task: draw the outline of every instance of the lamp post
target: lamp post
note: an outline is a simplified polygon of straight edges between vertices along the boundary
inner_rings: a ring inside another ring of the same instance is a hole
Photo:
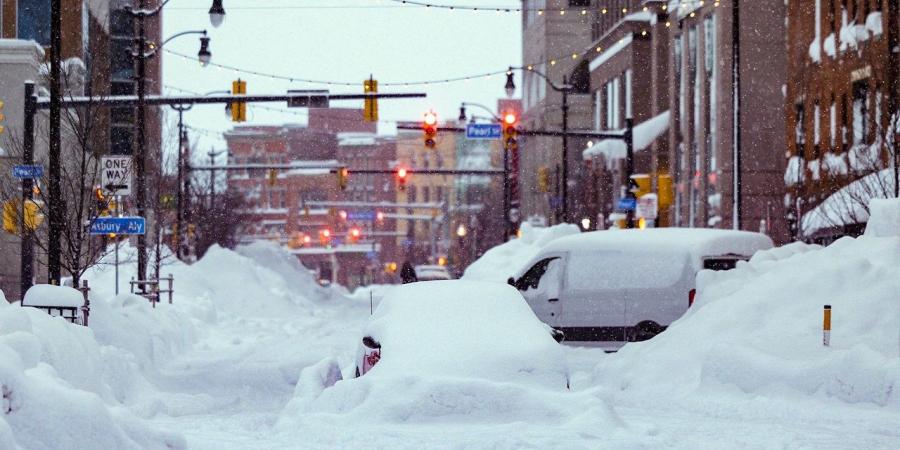
[[[146,31],[146,18],[158,16],[162,10],[171,0],[166,0],[151,10],[146,7],[147,0],[136,0],[138,6],[124,9],[138,24],[138,36],[136,40],[136,48],[132,50],[132,55],[135,60],[138,104],[137,109],[137,135],[135,152],[133,156],[136,175],[136,182],[137,194],[136,203],[138,216],[145,217],[146,199],[146,176],[145,172],[146,156],[146,113],[145,109],[146,87],[146,60],[154,56],[158,49],[174,38],[187,34],[203,34],[200,40],[201,46],[198,56],[201,65],[205,66],[209,61],[211,57],[208,47],[209,39],[206,35],[206,31],[190,31],[177,34],[164,41],[159,47],[148,45]],[[138,235],[138,280],[146,280],[147,252],[145,235]],[[211,24],[215,27],[219,26],[223,22],[225,13],[221,0],[214,1],[209,12]],[[140,290],[144,290],[143,283]]]
[[[562,168],[561,172],[562,181],[561,204],[562,210],[560,215],[562,223],[568,221],[568,168],[569,164],[568,157],[568,95],[575,90],[575,86],[569,84],[566,75],[563,76],[562,84],[558,85],[554,83],[543,73],[531,67],[526,68],[518,67],[509,67],[505,88],[507,95],[511,97],[515,91],[515,87],[513,73],[513,69],[526,70],[543,78],[552,89],[562,94]]]

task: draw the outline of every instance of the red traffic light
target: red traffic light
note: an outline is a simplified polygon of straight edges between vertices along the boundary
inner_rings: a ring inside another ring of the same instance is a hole
[[[429,112],[425,114],[424,119],[424,124],[427,126],[433,126],[437,124],[437,117],[435,113],[433,112]]]
[[[399,168],[397,171],[397,175],[399,179],[404,180],[407,176],[407,169],[403,168]]]
[[[517,121],[517,116],[513,113],[509,112],[504,115],[503,120],[506,125],[515,125]]]
[[[361,232],[359,228],[352,228],[350,231],[351,236],[355,238],[356,238],[360,237],[361,233]]]
[[[324,229],[320,231],[320,235],[324,238],[330,238],[331,233],[329,229]]]

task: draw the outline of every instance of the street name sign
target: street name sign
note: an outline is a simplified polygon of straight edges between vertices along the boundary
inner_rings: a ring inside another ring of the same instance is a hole
[[[101,184],[104,190],[114,195],[130,195],[132,183],[132,158],[129,156],[104,156],[101,161]]]
[[[349,211],[347,215],[347,220],[354,221],[373,221],[376,219],[376,215],[375,211]]]
[[[635,198],[631,197],[626,197],[618,199],[618,209],[626,211],[631,211],[635,209],[637,202]]]
[[[98,217],[91,223],[90,230],[90,234],[95,235],[119,234],[124,235],[141,235],[145,234],[145,219],[142,217]]]
[[[42,178],[44,174],[44,170],[42,165],[15,165],[13,168],[13,177],[21,179],[31,179]]]
[[[502,133],[500,124],[493,124],[474,123],[466,125],[466,138],[473,140],[482,140],[499,139]]]

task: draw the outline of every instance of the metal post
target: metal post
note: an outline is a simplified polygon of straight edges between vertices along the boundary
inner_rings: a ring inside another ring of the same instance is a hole
[[[89,324],[90,306],[89,293],[90,289],[87,280],[82,280],[82,285],[80,289],[83,295],[84,303],[82,307],[83,321],[83,326],[87,327]]]
[[[119,248],[120,240],[118,235],[114,236],[115,242],[115,253],[114,257],[115,269],[115,288],[114,292],[117,297],[119,294]],[[116,196],[116,209],[115,213],[116,217],[120,216],[120,210],[121,196]]]
[[[26,204],[33,199],[33,180],[29,178],[22,178],[22,211],[20,224],[22,233],[21,245],[20,276],[20,298],[24,298],[25,292],[33,285],[33,237],[31,231],[27,229],[25,221]],[[34,82],[29,81],[24,84],[24,109],[23,164],[31,166],[34,162],[34,123],[35,113]]]
[[[626,147],[626,175],[627,177],[626,184],[628,188],[626,194],[628,198],[635,198],[635,194],[633,187],[634,163],[633,138],[633,118],[629,117],[625,119],[626,126],[625,128],[624,139]],[[626,228],[634,228],[634,220],[635,212],[633,208],[626,211]]]
[[[136,170],[136,183],[137,193],[136,198],[137,216],[146,218],[145,201],[145,176],[146,145],[145,138],[146,119],[145,102],[146,75],[145,58],[146,40],[145,15],[141,13],[138,17],[138,36],[136,52],[137,76],[137,95],[138,99],[137,112],[137,129],[136,152],[133,156]],[[147,252],[145,235],[137,235],[138,263],[137,278],[142,281],[147,279]],[[139,0],[139,8],[143,11],[145,7],[145,0]],[[145,287],[142,283],[140,292],[147,292]]]
[[[215,186],[216,178],[216,174],[214,168],[210,173],[210,193],[209,208],[211,212],[214,207]],[[215,166],[215,156],[219,153],[217,153],[212,150],[207,154],[210,158],[210,166]]]
[[[177,167],[176,216],[176,224],[174,232],[174,243],[176,258],[182,259],[181,248],[181,238],[183,231],[183,206],[184,196],[182,186],[183,186],[184,156],[183,113],[186,109],[182,106],[177,106],[173,105],[172,108],[178,111],[178,144]]]
[[[566,223],[569,219],[568,212],[568,168],[569,164],[568,157],[568,93],[569,89],[567,77],[563,76],[562,103],[562,130],[563,134],[562,139],[562,196],[561,200],[562,204],[562,223]]]
[[[504,235],[502,241],[507,242],[510,237],[511,222],[510,219],[510,198],[509,193],[510,189],[509,168],[509,155],[508,146],[504,141],[503,146],[503,189],[502,196],[503,222],[502,231]]]
[[[60,180],[61,172],[60,158],[61,150],[61,47],[62,33],[61,29],[62,15],[61,0],[51,0],[51,39],[50,94],[51,98],[49,132],[50,137],[49,150],[49,180],[48,269],[48,283],[53,284],[59,284],[61,273],[61,240],[63,217],[63,203]]]
[[[737,230],[741,229],[742,215],[742,172],[741,149],[741,104],[740,97],[741,93],[740,74],[740,27],[739,0],[733,0],[732,13],[732,53],[733,65],[732,69],[733,83],[733,132],[734,136],[733,147],[733,177],[734,181],[733,220],[733,228]],[[798,216],[798,230],[800,218]]]
[[[184,188],[183,200],[184,204],[183,211],[183,219],[186,230],[190,229],[192,221],[191,198],[191,176],[190,163],[191,159],[190,148],[188,140],[187,130],[183,130],[182,133],[181,139],[184,143],[184,165],[185,169],[184,180]],[[187,236],[184,241],[189,250],[192,236],[188,235],[184,235]],[[190,251],[183,256],[187,257],[192,257]]]

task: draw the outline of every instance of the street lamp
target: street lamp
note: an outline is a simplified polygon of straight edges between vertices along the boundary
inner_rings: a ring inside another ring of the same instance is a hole
[[[460,238],[464,238],[467,234],[467,230],[464,224],[460,223],[456,231],[457,236]]]
[[[146,112],[146,59],[153,57],[158,50],[156,46],[148,46],[146,27],[146,18],[158,16],[162,10],[171,0],[166,0],[151,10],[146,7],[147,0],[136,0],[137,7],[126,7],[122,9],[133,19],[138,22],[137,37],[135,41],[135,47],[131,53],[136,65],[137,95],[138,99],[136,123],[137,127],[137,133],[135,151],[133,156],[136,175],[136,204],[138,217],[146,217]],[[159,47],[163,46],[172,39],[185,34],[202,34],[200,51],[197,56],[202,65],[208,64],[211,56],[208,49],[208,38],[204,30],[184,32],[174,35],[162,43]],[[138,235],[137,243],[138,251],[138,259],[137,276],[140,281],[146,280],[147,252],[145,235]],[[214,0],[210,12],[210,20],[213,26],[220,25],[225,14],[220,1]],[[146,285],[139,285],[141,292],[145,291]]]
[[[205,36],[200,38],[201,44],[200,49],[198,53],[198,59],[200,63],[201,67],[206,67],[210,63],[211,57],[211,53],[208,48],[210,38]]]
[[[561,216],[562,222],[568,221],[568,168],[569,164],[568,157],[568,94],[575,90],[575,86],[568,83],[567,77],[564,74],[562,84],[558,85],[554,83],[543,73],[530,66],[526,69],[544,79],[552,89],[562,94],[562,171],[561,175],[562,179],[561,205],[562,207]],[[515,90],[515,85],[513,81],[513,69],[523,70],[523,67],[509,67],[507,72],[506,91],[507,95],[511,97]]]
[[[224,22],[225,16],[225,11],[222,4],[222,0],[214,0],[210,9],[209,12],[210,21],[213,27],[217,28]]]

